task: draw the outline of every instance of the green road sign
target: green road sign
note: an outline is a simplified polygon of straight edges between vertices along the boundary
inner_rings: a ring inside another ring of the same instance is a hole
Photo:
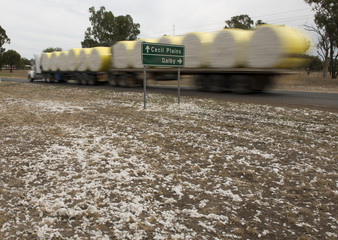
[[[184,67],[184,46],[182,45],[163,44],[143,42],[142,45],[142,59],[143,65],[148,66],[174,67]]]

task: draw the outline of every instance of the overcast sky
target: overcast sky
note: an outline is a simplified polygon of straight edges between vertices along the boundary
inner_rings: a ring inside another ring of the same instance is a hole
[[[20,53],[22,57],[30,59],[47,47],[61,47],[64,51],[72,48],[81,47],[81,42],[84,38],[84,33],[90,25],[88,9],[93,6],[98,10],[100,6],[105,6],[107,11],[111,11],[115,16],[128,14],[132,16],[133,20],[141,25],[139,38],[157,38],[165,34],[170,35],[180,35],[194,31],[211,32],[224,28],[225,21],[236,15],[247,14],[256,22],[259,18],[265,22],[303,28],[304,24],[313,25],[314,14],[304,0],[166,0],[46,0],[3,0],[0,5],[0,26],[6,30],[8,36],[11,40],[11,44],[4,44],[6,50],[13,49]]]

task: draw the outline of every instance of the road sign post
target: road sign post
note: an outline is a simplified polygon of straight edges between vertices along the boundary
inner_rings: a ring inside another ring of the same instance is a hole
[[[178,67],[178,104],[180,104],[180,68],[184,66],[184,61],[185,49],[183,45],[163,44],[159,43],[155,43],[143,42],[142,45],[142,62],[144,66],[144,109],[146,109],[146,69],[148,66],[155,67]]]

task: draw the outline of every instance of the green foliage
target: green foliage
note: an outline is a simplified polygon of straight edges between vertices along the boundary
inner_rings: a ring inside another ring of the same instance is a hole
[[[81,42],[82,47],[108,46],[112,46],[115,42],[125,40],[135,40],[140,33],[140,24],[134,23],[132,17],[129,15],[123,16],[119,16],[115,17],[111,11],[106,11],[105,7],[101,6],[97,12],[94,7],[88,8],[91,15],[89,19],[91,23],[91,27],[88,27],[85,33],[84,41]]]
[[[5,48],[2,48],[2,47],[5,43],[10,44],[10,40],[6,33],[6,32],[0,25],[0,56],[5,52]]]
[[[323,63],[318,56],[308,56],[308,60],[306,66],[305,64],[305,69],[308,75],[309,75],[311,71],[319,71],[323,69]]]
[[[231,20],[225,20],[226,24],[225,28],[234,28],[247,29],[251,29],[254,23],[254,21],[246,14],[242,15],[240,15],[231,17]]]
[[[19,66],[20,64],[21,57],[19,53],[18,53],[14,50],[8,50],[2,54],[1,59],[2,64],[13,66]]]
[[[49,47],[45,49],[42,51],[44,53],[58,51],[62,51],[62,48],[58,47],[52,48],[54,47]]]
[[[241,14],[243,15],[232,16],[230,20],[226,20],[225,22],[226,24],[224,28],[231,28],[248,29],[252,29],[254,26],[254,21],[246,14]],[[258,20],[255,25],[256,26],[260,25],[267,24],[261,20]]]
[[[266,23],[261,20],[257,20],[255,24],[256,26],[263,25],[268,24]]]
[[[319,32],[323,32],[322,36],[323,35],[328,41],[327,51],[329,51],[330,64],[331,74],[332,78],[336,78],[336,71],[335,73],[336,68],[338,53],[337,51],[338,47],[338,4],[337,0],[305,0],[305,2],[312,6],[312,8],[315,12],[315,22],[317,26]]]
[[[311,5],[313,10],[316,11],[315,16],[315,22],[318,27],[322,29],[325,29],[329,37],[330,35],[333,39],[334,43],[337,48],[338,44],[338,30],[337,32],[338,26],[338,2],[335,0],[305,0],[305,2]]]
[[[32,60],[30,60],[26,58],[22,57],[24,58],[21,58],[18,66],[20,68],[25,68],[26,65],[31,65],[32,64]]]

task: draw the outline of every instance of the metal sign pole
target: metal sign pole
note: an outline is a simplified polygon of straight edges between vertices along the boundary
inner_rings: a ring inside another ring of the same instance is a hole
[[[146,66],[144,66],[144,78],[143,82],[144,90],[144,109],[146,109]]]
[[[178,68],[178,104],[180,104],[180,68]]]

